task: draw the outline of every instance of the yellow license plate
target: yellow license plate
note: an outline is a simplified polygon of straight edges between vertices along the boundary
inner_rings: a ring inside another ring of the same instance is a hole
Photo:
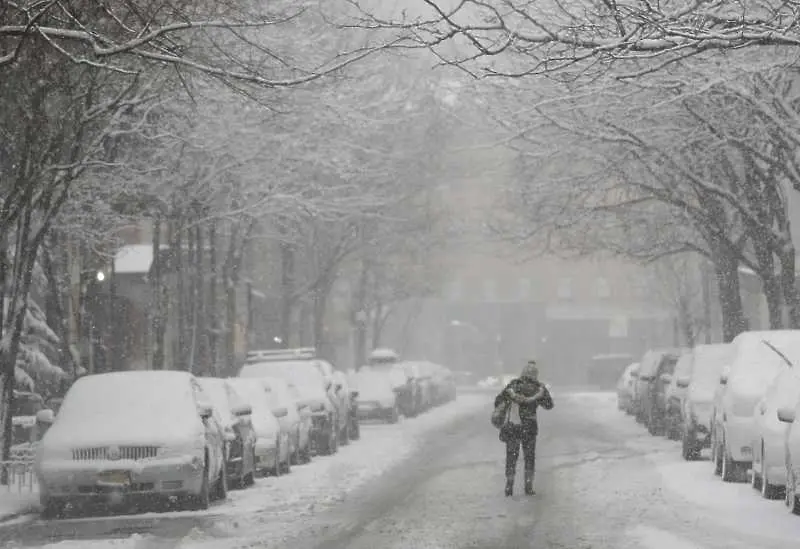
[[[127,471],[109,471],[98,474],[98,482],[102,484],[126,486],[130,484],[130,473]]]

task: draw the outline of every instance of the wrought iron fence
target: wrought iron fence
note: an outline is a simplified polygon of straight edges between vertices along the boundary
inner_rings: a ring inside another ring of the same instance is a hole
[[[12,459],[8,461],[0,461],[0,490],[4,490],[7,492],[32,492],[37,486],[37,482],[33,467],[34,461],[33,451],[29,452],[16,452],[12,455]]]

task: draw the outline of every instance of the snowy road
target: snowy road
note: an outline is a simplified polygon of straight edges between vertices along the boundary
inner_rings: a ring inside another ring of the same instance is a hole
[[[676,443],[651,437],[615,408],[611,394],[560,394],[555,411],[542,414],[536,497],[516,495],[509,500],[502,495],[502,448],[488,422],[490,396],[466,395],[447,407],[395,426],[369,426],[362,440],[331,458],[320,459],[280,479],[263,479],[255,489],[233,493],[230,501],[200,515],[183,513],[47,522],[32,519],[0,527],[0,542],[7,545],[67,549],[112,547],[118,549],[239,549],[255,547],[270,549],[436,549],[499,548],[574,549],[777,549],[796,547],[800,534],[800,517],[791,517],[780,502],[765,502],[746,485],[728,485],[713,476],[708,462],[682,463]]]

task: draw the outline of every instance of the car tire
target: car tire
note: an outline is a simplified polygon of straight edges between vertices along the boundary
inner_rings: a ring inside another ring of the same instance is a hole
[[[294,450],[293,446],[290,438],[288,441],[289,447],[287,453],[287,458],[285,462],[282,466],[282,470],[283,474],[289,474],[291,471],[292,457]]]
[[[698,455],[696,439],[694,431],[691,427],[684,427],[681,440],[682,444],[682,456],[685,461],[693,461],[697,459]]]
[[[208,476],[209,474],[209,469],[208,457],[207,454],[203,468],[203,476],[200,491],[198,494],[188,496],[188,499],[186,507],[190,510],[205,510],[209,508],[210,504],[210,489]]]
[[[215,485],[214,490],[213,499],[221,501],[226,499],[228,490],[227,471],[227,466],[224,460],[221,465],[219,476]]]
[[[353,425],[350,431],[350,436],[351,440],[356,441],[360,439],[360,425],[358,421],[354,419]]]
[[[761,493],[763,481],[763,476],[755,472],[755,467],[751,468],[750,483],[752,488],[757,491]],[[764,463],[762,460],[762,473],[764,470]]]
[[[282,472],[281,461],[281,448],[280,437],[276,441],[276,447],[275,458],[273,466],[270,472],[273,476],[277,477],[281,476]]]
[[[41,518],[45,520],[54,520],[63,517],[66,505],[66,502],[57,499],[47,498],[41,503]]]
[[[255,449],[253,446],[251,453],[251,470],[246,474],[243,470],[242,486],[249,487],[255,484],[256,468],[257,461],[256,456]]]
[[[292,465],[299,465],[301,461],[301,457],[300,440],[299,430],[298,429],[297,440],[296,444],[293,448],[293,452],[291,453],[290,460]]]
[[[339,443],[341,446],[345,446],[349,444],[350,440],[350,422],[349,418],[348,418],[344,427],[340,434],[340,438]]]
[[[762,455],[761,459],[762,467],[762,471],[760,487],[761,494],[764,499],[771,500],[778,499],[780,496],[780,487],[770,483],[766,465],[766,455],[762,447]]]
[[[721,476],[723,481],[729,483],[738,482],[739,478],[739,474],[741,467],[739,463],[734,461],[727,451],[726,444],[723,442],[721,450]]]
[[[339,447],[339,443],[338,428],[335,427],[331,429],[331,445],[332,449],[331,454],[337,454]],[[338,416],[335,421],[334,425],[338,425]]]
[[[785,494],[784,502],[790,513],[796,515],[800,515],[800,500],[795,490],[796,480],[791,470],[787,467]]]

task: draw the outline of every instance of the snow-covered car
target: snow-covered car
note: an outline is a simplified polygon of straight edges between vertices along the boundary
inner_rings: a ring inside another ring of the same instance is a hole
[[[256,437],[255,448],[256,472],[263,474],[270,474],[276,476],[283,474],[289,461],[290,451],[290,442],[288,433],[282,431],[278,416],[282,411],[285,416],[285,410],[274,410],[271,406],[266,387],[260,379],[252,379],[236,378],[228,380],[237,392],[251,408],[251,420]]]
[[[732,356],[732,347],[728,344],[706,344],[696,346],[692,352],[692,366],[690,375],[681,374],[676,376],[676,383],[687,388],[681,403],[681,427],[682,457],[687,460],[693,460],[699,457],[701,450],[711,446],[711,434],[714,421],[714,408],[715,396],[720,395],[725,386],[720,384],[720,379]]]
[[[650,433],[654,435],[660,434],[664,431],[665,410],[661,406],[663,399],[662,395],[666,387],[671,380],[671,376],[681,351],[673,349],[649,350],[641,360],[634,391],[634,408],[637,421],[646,425]]]
[[[754,489],[759,490],[765,499],[775,499],[786,484],[786,440],[788,425],[778,418],[778,409],[794,408],[800,400],[800,375],[795,368],[788,367],[781,370],[769,386],[765,394],[755,406],[755,418],[751,483]]]
[[[750,468],[753,457],[753,441],[755,437],[755,418],[754,413],[756,405],[765,394],[772,381],[787,365],[783,357],[774,348],[787,352],[800,346],[800,330],[778,330],[742,332],[732,341],[733,355],[725,389],[721,397],[720,423],[715,426],[715,446],[713,452],[716,466],[725,481],[744,480],[745,473]]]
[[[287,381],[282,378],[276,378],[285,381],[289,394],[297,409],[300,420],[300,463],[307,463],[311,461],[313,448],[313,421],[311,409],[303,395],[303,392],[292,382]]]
[[[358,411],[360,419],[367,420],[380,420],[395,424],[399,419],[400,411],[397,400],[397,396],[390,379],[384,371],[365,366],[355,373],[351,379],[358,392]]]
[[[682,431],[682,410],[681,405],[688,390],[688,383],[678,383],[679,379],[683,380],[690,379],[694,362],[693,351],[688,351],[681,354],[675,366],[674,371],[671,375],[669,383],[664,390],[665,422],[665,433],[668,438],[672,440],[680,440]]]
[[[236,391],[227,380],[216,378],[199,378],[198,381],[213,404],[215,417],[222,427],[226,442],[225,453],[229,486],[238,487],[249,486],[253,484],[255,475],[255,448],[256,438],[251,419],[252,409]]]
[[[287,381],[279,377],[266,377],[261,380],[266,386],[271,406],[275,409],[286,409],[287,413],[278,418],[282,431],[287,433],[290,444],[290,464],[297,464],[308,459],[311,451],[310,442],[310,430],[307,422],[302,421],[297,400],[293,397]]]
[[[638,374],[639,363],[632,363],[626,367],[619,379],[617,385],[617,405],[619,410],[622,410],[629,414],[632,413],[633,391],[633,385]]]
[[[311,440],[313,449],[319,454],[326,455],[335,453],[338,449],[338,439],[336,427],[339,423],[338,416],[338,410],[330,397],[323,375],[317,367],[312,359],[305,360],[252,362],[243,365],[239,374],[239,378],[279,377],[294,385],[301,394],[301,403],[309,407],[312,423]]]
[[[174,496],[187,508],[207,508],[211,498],[224,498],[227,489],[222,430],[213,418],[213,405],[193,375],[176,371],[128,371],[85,376],[77,380],[67,392],[60,412],[41,442],[35,465],[44,517],[59,516],[68,503],[80,503],[97,500],[107,505],[131,499],[146,500],[155,496]]]

